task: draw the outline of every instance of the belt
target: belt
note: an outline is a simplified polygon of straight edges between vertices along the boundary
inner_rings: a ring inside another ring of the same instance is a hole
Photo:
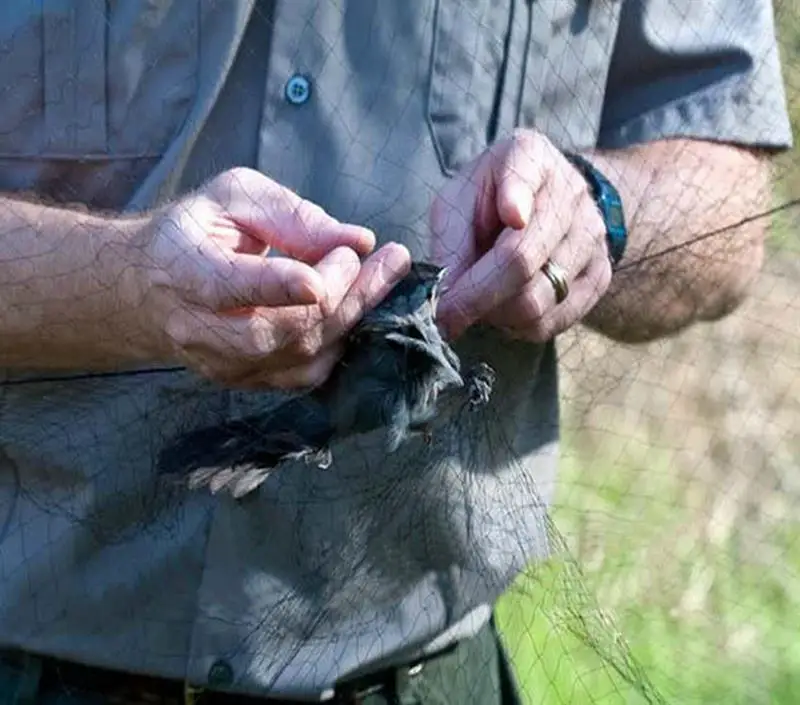
[[[35,705],[44,693],[61,693],[82,696],[98,695],[120,705],[299,705],[297,700],[251,696],[204,689],[190,686],[181,681],[88,666],[47,656],[16,652],[0,654],[0,688],[4,692],[16,692],[15,705]],[[402,666],[388,668],[341,682],[335,689],[331,698],[324,701],[324,705],[360,705],[365,698],[380,694],[388,705],[398,702],[397,694],[405,680],[414,678],[421,673],[427,663],[452,652],[458,645],[453,645],[420,661]]]

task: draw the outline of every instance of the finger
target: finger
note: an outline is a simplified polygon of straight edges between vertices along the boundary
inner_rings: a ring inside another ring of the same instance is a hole
[[[490,248],[504,227],[519,229],[526,226],[530,218],[536,191],[541,187],[543,172],[530,144],[531,140],[517,140],[512,139],[497,144],[467,167],[459,178],[448,183],[437,198],[431,210],[431,226],[434,237],[433,260],[447,269],[446,286],[456,281],[470,265]]]
[[[543,342],[565,331],[586,316],[607,290],[611,279],[611,265],[607,256],[599,256],[594,258],[589,267],[575,282],[573,295],[560,305],[555,307],[546,313],[532,331],[535,342]]]
[[[320,306],[280,309],[270,312],[270,320],[274,328],[274,335],[279,347],[285,347],[297,357],[311,359],[321,350],[335,343],[361,319],[366,311],[377,305],[389,292],[394,285],[408,273],[410,266],[410,254],[406,248],[393,242],[381,248],[361,264],[358,275],[335,310],[329,307],[327,312]]]
[[[326,295],[319,303],[322,315],[329,315],[338,308],[350,288],[357,279],[361,266],[359,258],[355,251],[347,247],[338,247],[320,259],[314,268],[321,276],[324,284]]]
[[[342,336],[363,318],[364,313],[373,308],[385,298],[394,286],[408,274],[411,262],[410,254],[404,246],[391,243],[384,246],[362,264],[354,282],[333,314],[322,327],[323,331],[319,344],[322,350],[308,363],[272,372],[265,378],[271,386],[284,389],[290,389],[317,386],[326,380],[342,353]]]
[[[274,331],[275,339],[279,348],[292,348],[298,357],[314,357],[323,345],[323,324],[341,305],[346,295],[357,279],[362,265],[352,249],[342,247],[334,250],[320,260],[315,269],[322,277],[327,295],[317,306],[303,307],[294,307],[272,312],[270,319]]]
[[[274,245],[287,254],[305,261],[317,261],[333,248],[341,246],[349,247],[361,255],[370,253],[375,245],[375,236],[369,229],[356,225],[341,223],[319,206],[310,202],[256,170],[240,167],[224,172],[204,186],[204,191],[223,207],[235,222],[249,234],[270,245]]]
[[[408,274],[411,264],[411,256],[406,247],[396,243],[389,243],[379,250],[362,264],[358,276],[339,307],[326,324],[322,341],[323,347],[327,347],[340,338],[361,320],[366,312],[378,305],[390,292],[392,288]]]
[[[324,256],[314,268],[320,277],[325,295],[316,306],[291,306],[283,307],[279,316],[275,310],[268,313],[266,319],[254,319],[249,323],[254,326],[265,325],[271,326],[273,333],[273,343],[279,348],[286,347],[298,338],[323,322],[325,318],[338,308],[347,292],[355,280],[360,269],[360,262],[356,253],[349,248],[339,247]],[[314,354],[313,344],[305,340],[301,347],[310,354]],[[236,314],[251,314],[255,310],[251,308],[237,310]]]
[[[487,321],[494,325],[506,328],[527,328],[557,305],[556,290],[543,271],[539,270],[520,292],[487,315]],[[563,271],[570,291],[567,300],[571,295],[572,282],[576,279],[577,273],[584,272],[597,252],[598,241],[602,233],[602,221],[598,219],[596,223],[594,219],[577,222],[566,237],[558,244],[548,260]]]
[[[568,233],[556,246],[543,265],[549,260],[563,271],[569,288],[574,280],[587,269],[600,248],[605,244],[605,224],[596,206],[586,192],[581,192],[575,216],[572,218]],[[557,305],[557,295],[554,287],[540,267],[529,286],[535,289],[541,315]]]
[[[272,375],[280,375],[282,371],[311,365],[323,352],[319,347],[320,336],[309,337],[308,333],[296,332],[289,334],[277,328],[271,319],[272,310],[267,314],[253,310],[246,315],[220,316],[203,310],[193,309],[180,312],[171,317],[167,332],[176,355],[202,374],[226,386],[271,386]],[[322,321],[319,307],[303,307],[305,314],[295,311],[298,326],[308,320]],[[299,373],[293,373],[290,378],[299,378]]]
[[[548,309],[556,305],[553,287],[547,278],[537,276],[532,280],[512,299],[487,314],[485,321],[496,327],[510,330],[523,332],[530,328],[538,322]]]
[[[554,160],[552,155],[547,154],[549,144],[544,137],[532,131],[525,131],[508,140],[504,148],[497,156],[493,171],[496,188],[496,208],[499,219],[503,226],[518,230],[527,226],[533,214],[535,195],[543,185],[545,180],[545,166]]]
[[[218,311],[259,306],[305,305],[317,302],[325,293],[321,277],[310,265],[292,259],[237,253],[223,243],[225,239],[225,219],[220,219],[217,205],[202,199],[195,199],[188,205],[184,204],[159,222],[159,236],[156,240],[155,261],[164,263],[156,269],[161,275],[154,277],[153,286],[162,286],[178,291],[187,303]],[[216,236],[219,227],[224,231]]]
[[[319,342],[304,340],[298,345],[296,339],[323,321],[327,312],[337,309],[356,277],[360,268],[358,257],[351,249],[342,247],[334,250],[323,258],[314,269],[324,283],[327,294],[319,306],[293,306],[281,310],[284,315],[276,320],[276,310],[258,312],[252,308],[245,310],[239,309],[234,316],[220,316],[208,311],[189,309],[176,313],[169,321],[168,332],[173,344],[187,354],[214,354],[222,361],[223,366],[248,368],[257,363],[262,374],[267,370],[287,363],[287,355],[275,354],[292,344],[299,349],[289,354],[288,358],[316,355]]]
[[[277,355],[263,366],[263,371],[248,380],[237,380],[237,383],[258,386],[266,384],[283,388],[292,388],[315,385],[325,380],[341,354],[339,346],[342,336],[362,318],[364,313],[382,301],[394,285],[406,275],[410,267],[410,254],[405,247],[393,243],[383,247],[359,267],[357,256],[343,247],[324,258],[317,267],[330,281],[328,298],[324,306],[329,312],[321,311],[322,306],[271,312],[269,333],[260,339],[265,350],[271,347],[275,351],[291,346],[297,346],[299,353],[295,357],[311,356],[310,361],[282,369],[277,362],[289,359],[284,355]],[[258,346],[257,329],[253,324],[239,327],[239,341],[245,346],[242,351],[250,358],[257,354]]]
[[[264,256],[268,253],[270,248],[264,242],[244,233],[240,233],[238,241],[232,248],[234,252],[241,254],[259,255]]]
[[[492,248],[482,257],[456,282],[443,298],[439,317],[448,335],[455,338],[466,328],[514,296],[534,278],[558,244],[570,230],[577,206],[586,195],[586,189],[577,176],[568,169],[569,165],[560,155],[551,156],[552,166],[547,171],[547,182],[535,192],[533,213],[527,226],[522,230],[508,228],[503,231]],[[518,183],[508,175],[505,183]],[[517,158],[518,163],[525,163],[523,159]],[[509,175],[516,173],[512,168]]]
[[[325,296],[325,283],[320,274],[307,264],[285,257],[271,257],[223,252],[211,242],[203,242],[198,247],[199,254],[206,260],[201,266],[177,272],[173,286],[183,292],[185,300],[213,311],[222,311],[252,307],[274,307],[315,304]]]
[[[605,293],[610,283],[612,270],[605,248],[597,247],[596,256],[592,258],[586,269],[576,278],[571,288],[570,296],[563,302],[547,310],[542,317],[526,330],[525,337],[532,342],[544,342],[567,330],[587,315]]]
[[[438,318],[449,337],[454,338],[461,334],[465,329],[522,290],[535,275],[564,232],[559,233],[558,220],[546,191],[541,189],[536,198],[536,215],[529,226],[523,230],[505,229],[494,246],[457,280],[444,294],[439,306]]]
[[[269,383],[287,387],[302,386],[298,381],[320,379],[337,353],[327,351],[334,349],[344,333],[360,320],[364,312],[378,304],[398,281],[407,274],[410,266],[410,255],[405,247],[389,243],[366,261],[325,329],[320,325],[326,318],[320,306],[296,307],[271,310],[267,313],[255,311],[246,315],[222,316],[200,309],[186,309],[176,312],[168,322],[167,333],[173,347],[182,358],[194,361],[194,367],[201,367],[206,375],[230,384],[243,384],[249,378],[257,380],[251,384]],[[329,276],[337,271],[343,283],[352,278],[352,264],[342,265],[342,253],[333,252],[317,266]],[[329,306],[341,292],[334,289]],[[291,360],[304,360],[301,364],[292,364]]]
[[[220,217],[214,218],[209,228],[207,236],[217,242],[220,246],[241,254],[264,255],[269,251],[269,247],[262,241],[249,235],[236,226],[228,217]]]

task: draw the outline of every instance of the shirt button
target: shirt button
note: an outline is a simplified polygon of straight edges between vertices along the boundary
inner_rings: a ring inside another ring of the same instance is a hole
[[[230,664],[224,660],[218,660],[213,663],[208,672],[208,684],[212,686],[225,686],[230,685],[233,681],[233,670]]]
[[[309,79],[302,75],[296,74],[287,81],[285,88],[285,97],[291,104],[298,105],[302,105],[310,98],[311,86]]]

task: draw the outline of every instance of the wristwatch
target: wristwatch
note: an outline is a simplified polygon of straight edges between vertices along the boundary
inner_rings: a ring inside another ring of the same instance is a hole
[[[605,224],[607,240],[612,267],[616,266],[623,256],[627,242],[627,232],[622,201],[618,191],[604,175],[587,160],[581,156],[573,153],[564,153],[565,157],[578,169],[589,184],[591,191]]]

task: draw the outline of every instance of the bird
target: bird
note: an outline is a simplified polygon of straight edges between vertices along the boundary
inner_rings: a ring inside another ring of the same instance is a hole
[[[458,354],[442,336],[436,324],[437,305],[441,297],[446,269],[424,261],[413,261],[409,271],[377,306],[365,313],[347,337],[342,356],[324,383],[265,412],[201,428],[179,436],[158,454],[159,473],[186,479],[190,489],[208,488],[213,494],[225,490],[238,499],[255,490],[284,462],[301,458],[326,470],[333,463],[330,446],[337,439],[382,430],[385,453],[393,453],[410,437],[420,435],[430,443],[430,424],[436,416],[440,396],[447,391],[467,389],[466,400],[471,409],[487,404],[494,381],[494,371],[487,363],[480,363],[464,374]]]

